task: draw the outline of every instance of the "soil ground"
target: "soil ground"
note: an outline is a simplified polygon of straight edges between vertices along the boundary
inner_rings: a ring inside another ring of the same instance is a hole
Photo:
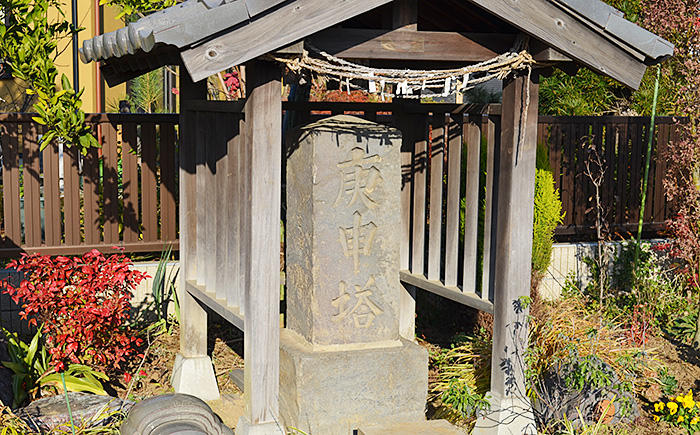
[[[161,394],[171,393],[174,391],[170,382],[175,356],[179,350],[179,331],[176,324],[171,330],[150,339],[150,346],[146,336],[143,352],[145,358],[131,361],[130,365],[123,371],[131,376],[131,381],[127,382],[128,376],[114,376],[106,387],[111,395],[138,401]],[[243,367],[242,351],[243,339],[242,334],[236,328],[228,326],[226,322],[214,320],[209,326],[209,347],[221,396],[220,400],[208,402],[213,411],[218,415],[227,426],[234,429],[243,413],[244,402],[242,393],[228,374],[234,369]]]
[[[490,332],[492,318],[488,314],[482,313],[460,304],[434,295],[418,291],[417,300],[416,334],[420,342],[429,350],[436,351],[447,348],[461,335],[473,335],[480,331]],[[668,372],[678,380],[678,392],[686,392],[691,388],[697,395],[700,390],[700,353],[687,344],[659,335],[651,338],[646,346],[658,361],[668,368]],[[685,431],[664,422],[654,422],[652,412],[654,403],[663,398],[663,394],[660,385],[654,385],[637,398],[642,415],[632,423],[607,427],[603,427],[599,435],[675,435],[685,433]],[[431,371],[430,376],[434,377],[435,373]],[[427,412],[431,414],[430,404]]]

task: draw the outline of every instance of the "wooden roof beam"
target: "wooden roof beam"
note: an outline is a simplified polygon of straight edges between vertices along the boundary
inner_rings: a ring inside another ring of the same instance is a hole
[[[547,0],[533,0],[513,2],[500,0],[468,0],[528,34],[537,35],[543,42],[575,60],[578,63],[586,66],[597,72],[608,76],[632,88],[638,88],[646,69],[646,65],[604,36],[596,32],[579,20]]]
[[[297,0],[283,4],[272,13],[256,17],[243,26],[189,49],[180,52],[184,64],[194,81],[198,81],[231,67],[242,63],[290,44],[316,32],[332,26],[389,2],[392,0]]]
[[[452,32],[442,32],[407,30],[403,29],[395,30],[333,28],[324,30],[307,38],[312,45],[328,53],[341,58],[380,60],[401,60],[424,61],[475,62],[488,60],[506,52],[514,45],[516,35],[500,34],[472,34]],[[571,61],[567,57],[537,41],[533,41],[531,51],[535,60],[544,62],[561,61]]]

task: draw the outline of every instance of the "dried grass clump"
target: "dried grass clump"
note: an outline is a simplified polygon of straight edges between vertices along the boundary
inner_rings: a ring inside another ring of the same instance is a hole
[[[434,418],[443,418],[462,426],[468,426],[474,421],[470,416],[476,409],[459,409],[444,402],[447,396],[454,396],[459,391],[468,391],[472,393],[469,398],[461,397],[463,402],[477,401],[484,396],[490,387],[491,341],[472,337],[463,337],[463,343],[448,350],[431,351],[431,366],[434,371],[431,381],[429,396],[429,401],[435,410]]]
[[[598,313],[589,312],[585,306],[585,301],[579,298],[572,297],[559,300],[553,303],[543,304],[537,318],[530,322],[530,372],[536,378],[541,378],[544,373],[557,362],[573,356],[584,357],[594,355],[612,367],[620,379],[626,379],[631,374],[635,375],[634,387],[637,392],[655,378],[658,364],[653,357],[655,349],[637,346],[629,337],[624,329],[600,317]],[[638,364],[629,364],[631,357]]]

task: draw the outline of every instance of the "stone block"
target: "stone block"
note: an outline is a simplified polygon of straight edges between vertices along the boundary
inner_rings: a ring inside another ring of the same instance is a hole
[[[358,435],[449,435],[463,435],[465,434],[446,420],[429,420],[417,422],[407,422],[391,424],[384,424],[373,426],[364,426],[359,428]]]
[[[401,229],[400,201],[401,175],[400,157],[401,135],[398,130],[350,116],[338,115],[300,128],[289,134],[287,172],[287,225],[286,229],[287,297],[287,326],[315,345],[327,346],[399,340],[400,285],[398,272]]]
[[[302,337],[291,330],[283,329],[281,333],[280,366],[280,414],[284,423],[312,435],[349,435],[361,426],[407,422],[423,421],[427,396],[428,360],[427,350],[410,341],[401,340],[390,346],[363,344],[347,346],[345,350],[318,351]]]

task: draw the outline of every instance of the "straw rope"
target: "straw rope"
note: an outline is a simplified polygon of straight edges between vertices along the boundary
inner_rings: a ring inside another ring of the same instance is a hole
[[[355,80],[367,81],[370,93],[378,93],[384,96],[400,96],[404,98],[420,98],[424,89],[443,89],[442,94],[447,95],[455,89],[462,91],[470,89],[479,84],[494,79],[502,80],[514,71],[527,70],[529,75],[535,62],[531,55],[526,51],[527,39],[521,35],[516,40],[514,47],[508,52],[486,61],[456,69],[430,70],[392,69],[374,68],[353,63],[333,56],[306,42],[305,46],[319,57],[311,57],[306,49],[300,57],[287,58],[276,55],[269,55],[270,59],[285,65],[293,73],[302,74],[304,70],[313,72],[323,80],[334,79],[345,85],[348,91],[352,88],[364,88],[350,81]],[[393,89],[389,90],[390,85]]]

